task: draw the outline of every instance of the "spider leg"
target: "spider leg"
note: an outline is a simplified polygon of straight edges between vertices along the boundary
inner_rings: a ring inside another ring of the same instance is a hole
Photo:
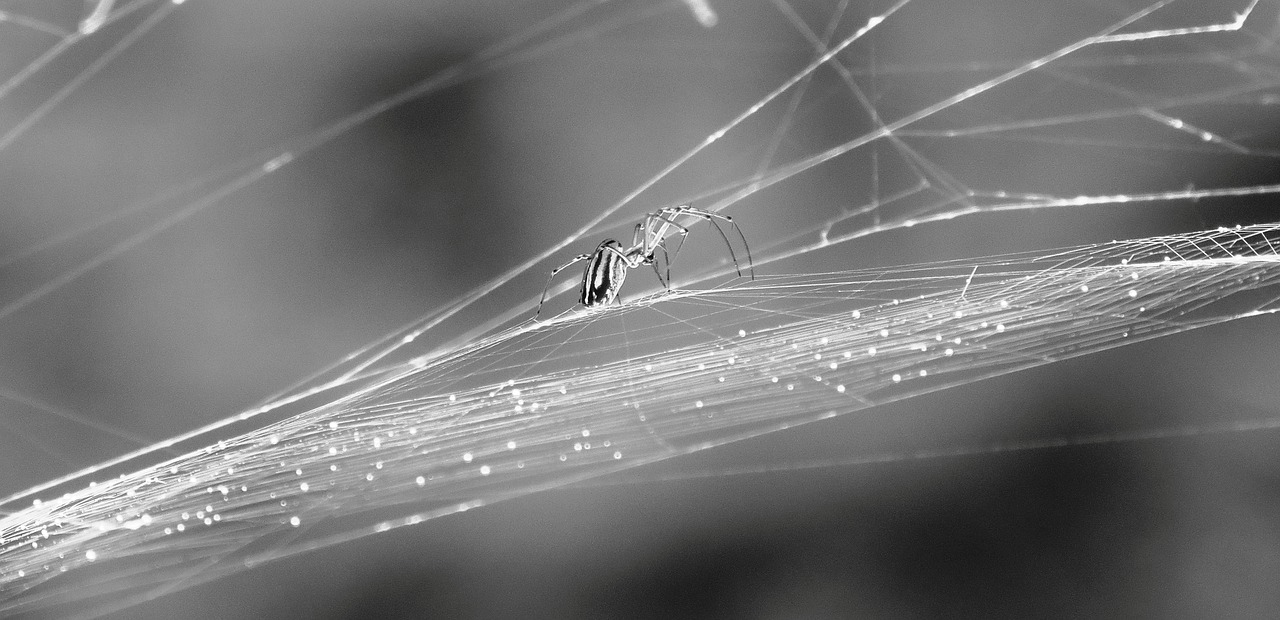
[[[651,261],[650,263],[654,270],[657,277],[666,290],[670,290],[670,258],[664,241],[659,241],[654,250],[662,249],[663,255],[663,263],[666,269],[666,275],[665,280],[659,268],[657,260]]]
[[[751,279],[754,280],[754,267],[749,245],[742,230],[730,216],[694,208],[688,205],[683,205],[682,211],[706,218],[713,223],[716,218],[727,222],[738,233],[746,251]]]
[[[735,263],[735,268],[739,276],[742,276],[739,264],[731,243],[717,220],[721,220],[729,224],[738,233],[746,251],[752,280],[754,280],[754,267],[749,246],[741,229],[731,217],[717,213],[694,208],[689,205],[681,205],[676,207],[668,207],[660,210],[652,215],[666,220],[666,216],[673,218],[682,215],[688,215],[701,218],[711,223],[721,235],[726,244]]]
[[[654,236],[652,242],[652,247],[648,249],[649,254],[653,254],[659,247],[663,250],[668,282],[670,281],[670,265],[673,256],[677,256],[689,233],[687,228],[667,218],[655,213],[648,216],[645,221],[660,221],[662,225]],[[665,231],[669,227],[679,228],[680,239],[678,244],[674,250],[669,250],[666,244]]]
[[[592,254],[581,254],[562,265],[552,270],[549,275],[537,310],[535,314],[535,321],[540,314],[541,309],[545,301],[550,284],[555,276],[560,272],[569,267],[577,263],[590,258]]]

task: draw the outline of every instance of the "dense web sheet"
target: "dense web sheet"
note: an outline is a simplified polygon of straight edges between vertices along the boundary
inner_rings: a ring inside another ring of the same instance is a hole
[[[0,396],[127,446],[87,462],[39,433],[2,420],[16,443],[36,445],[56,462],[40,485],[4,489],[0,527],[0,609],[7,613],[71,609],[102,613],[296,553],[974,381],[1187,330],[1275,312],[1279,230],[1259,224],[1048,250],[1062,244],[1016,217],[1079,212],[1111,238],[1110,225],[1125,223],[1125,210],[1178,210],[1192,220],[1276,194],[1276,147],[1264,119],[1280,101],[1274,3],[1251,0],[1076,7],[1073,3],[983,3],[991,29],[955,39],[991,39],[994,52],[979,59],[948,56],[951,26],[974,7],[938,1],[835,2],[618,2],[550,5],[463,60],[280,140],[247,148],[139,201],[95,210],[0,252],[0,268],[18,269],[48,255],[67,254],[48,274],[0,299],[0,320],[13,320],[194,219],[300,169],[398,110],[465,84],[541,81],[582,57],[693,55],[715,69],[690,80],[742,70],[715,110],[629,169],[585,213],[547,214],[549,235],[487,240],[473,249],[510,258],[433,309],[240,413],[212,412],[191,430],[163,440],[7,390]],[[100,0],[61,16],[47,6],[11,6],[0,25],[27,34],[0,78],[0,102],[25,94],[0,120],[0,154],[20,153],[56,115],[181,8],[177,2]],[[575,267],[553,286],[543,321],[530,321],[547,270],[607,235],[624,238],[646,212],[683,202],[734,216],[750,243],[758,278],[726,280],[736,270],[713,231],[695,220],[674,264],[671,292],[640,269],[630,277],[620,305],[590,312],[572,307]],[[988,218],[987,237],[910,243],[907,233],[953,226],[972,217]],[[1201,427],[1102,436],[1105,441],[1211,431]],[[680,118],[698,108],[671,93]],[[1061,437],[1024,448],[1073,442]],[[57,86],[34,79],[51,71]],[[579,102],[566,93],[553,106]]]
[[[622,307],[567,313],[548,323],[530,323],[489,336],[444,357],[411,361],[395,376],[335,402],[192,453],[24,508],[0,521],[7,611],[143,590],[147,595],[208,580],[244,566],[797,425],[1000,374],[1221,322],[1276,311],[1280,302],[1280,228],[1255,226],[965,262],[925,264],[900,269],[761,278],[760,282],[660,295]],[[62,574],[95,564],[75,589],[61,586]]]

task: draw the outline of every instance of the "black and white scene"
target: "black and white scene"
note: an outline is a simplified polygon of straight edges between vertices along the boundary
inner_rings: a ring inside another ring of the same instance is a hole
[[[1280,178],[1280,0],[0,0],[0,618],[147,620],[530,618],[539,619],[1280,618]]]

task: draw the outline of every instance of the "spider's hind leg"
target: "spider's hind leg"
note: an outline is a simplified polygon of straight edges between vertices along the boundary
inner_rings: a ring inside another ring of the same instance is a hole
[[[551,271],[547,279],[534,319],[536,321],[545,302],[548,290],[552,281],[557,274],[567,268],[581,261],[591,258],[592,254],[582,254]]]

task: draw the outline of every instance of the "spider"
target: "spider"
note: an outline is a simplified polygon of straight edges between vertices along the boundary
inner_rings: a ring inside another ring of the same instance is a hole
[[[581,261],[588,261],[582,279],[579,303],[588,308],[610,304],[616,300],[628,270],[644,265],[652,265],[660,282],[669,289],[671,256],[678,253],[690,230],[674,221],[681,216],[696,217],[711,223],[721,235],[727,246],[739,277],[743,276],[732,245],[717,220],[725,221],[737,231],[746,249],[751,278],[755,277],[749,247],[743,234],[731,217],[685,205],[667,207],[648,214],[635,226],[632,246],[624,250],[621,244],[613,239],[604,239],[591,254],[581,254],[550,272],[535,318],[539,315],[552,280],[561,271]],[[681,235],[680,244],[669,254],[664,240],[673,228]],[[665,280],[658,267],[655,255],[658,249],[662,250],[667,272]]]

